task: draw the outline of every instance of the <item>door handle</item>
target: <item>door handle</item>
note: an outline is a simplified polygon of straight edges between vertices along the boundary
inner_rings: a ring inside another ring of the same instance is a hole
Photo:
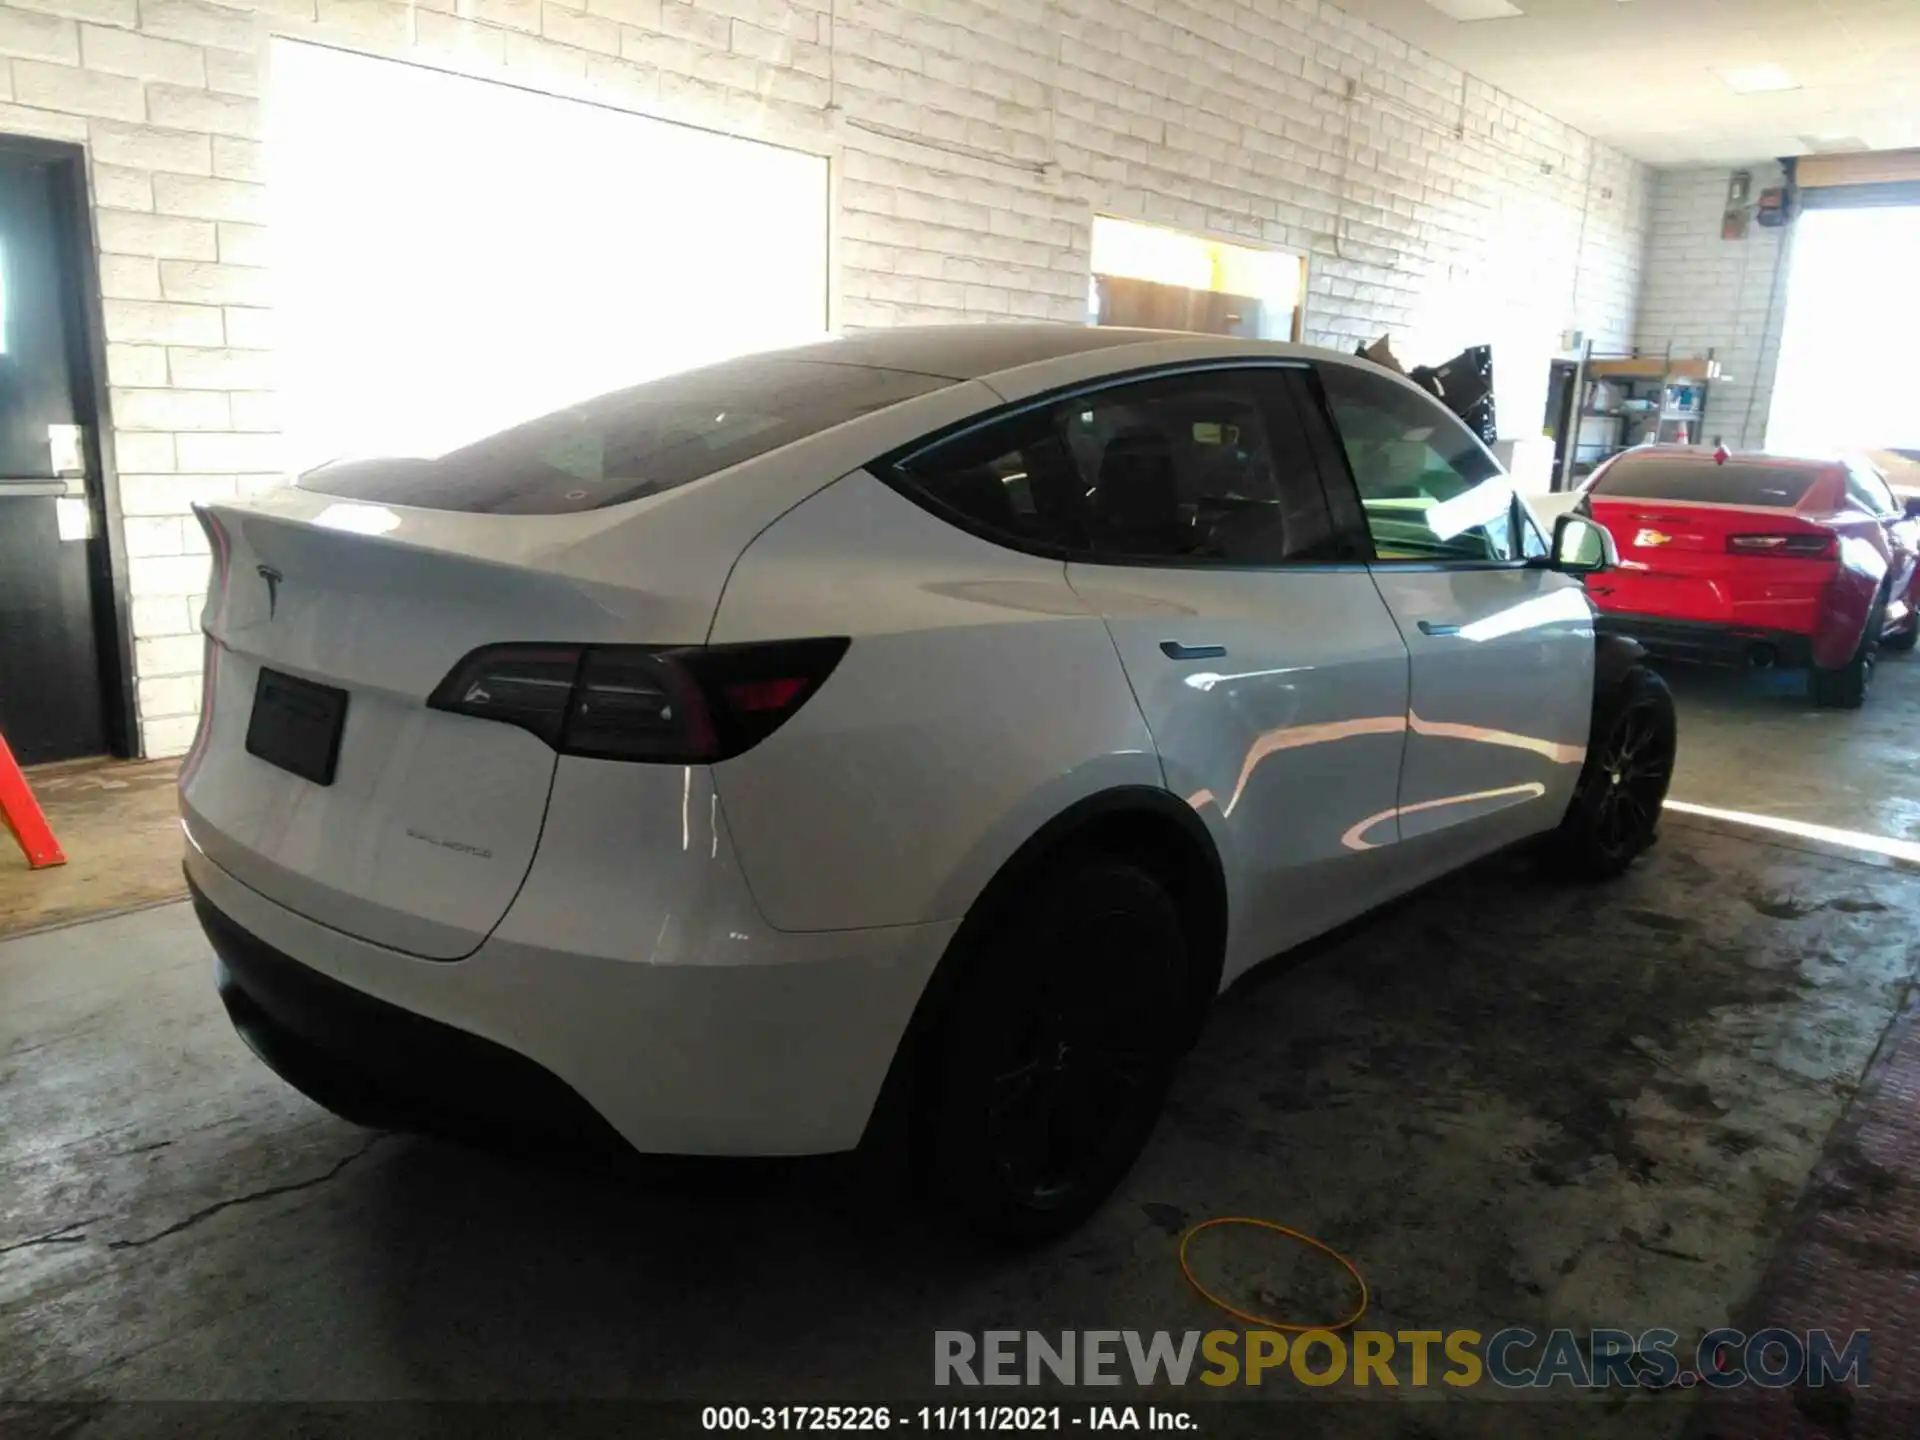
[[[1422,634],[1429,636],[1453,636],[1460,634],[1460,625],[1448,623],[1438,623],[1425,620],[1420,620],[1417,625]]]
[[[1188,645],[1178,641],[1168,640],[1160,642],[1160,649],[1168,658],[1176,660],[1192,660],[1224,657],[1228,653],[1225,646],[1212,644]]]

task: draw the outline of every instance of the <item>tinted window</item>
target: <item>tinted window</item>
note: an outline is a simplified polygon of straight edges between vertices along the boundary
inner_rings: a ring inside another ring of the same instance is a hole
[[[1599,496],[1785,508],[1796,506],[1810,487],[1817,472],[1775,464],[1735,461],[1719,464],[1706,460],[1623,457],[1609,466],[1592,487],[1590,493]]]
[[[1551,553],[1551,545],[1534,520],[1531,514],[1523,505],[1519,507],[1521,554],[1528,558],[1543,558]]]
[[[1884,479],[1869,466],[1855,462],[1848,465],[1847,495],[1850,501],[1868,514],[1884,518],[1900,509]]]
[[[953,382],[920,374],[809,361],[749,358],[665,378],[604,396],[505,431],[431,460],[374,460],[324,466],[299,478],[300,487],[354,499],[454,511],[538,514],[593,510],[670,490],[800,439]]]
[[[898,464],[895,472],[911,487],[995,538],[1079,557],[1252,565],[1330,558],[1333,541],[1316,470],[1275,374],[1209,371],[1118,386],[1035,408],[930,447]]]
[[[1438,403],[1390,377],[1351,366],[1326,365],[1319,373],[1360,498],[1377,555],[1382,559],[1505,561],[1522,557],[1526,520],[1509,480],[1465,425]]]

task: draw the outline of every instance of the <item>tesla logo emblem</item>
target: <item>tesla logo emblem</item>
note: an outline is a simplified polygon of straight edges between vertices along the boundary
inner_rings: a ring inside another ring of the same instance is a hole
[[[1634,538],[1636,546],[1651,548],[1667,544],[1671,542],[1672,537],[1664,533],[1651,529],[1641,529]]]
[[[269,620],[273,619],[277,609],[277,599],[279,586],[284,577],[281,572],[268,565],[260,565],[255,568],[257,573],[266,583],[269,601]]]

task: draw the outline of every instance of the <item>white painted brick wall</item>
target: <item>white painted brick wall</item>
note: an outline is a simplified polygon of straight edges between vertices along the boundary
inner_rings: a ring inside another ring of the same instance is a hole
[[[1531,434],[1559,332],[1577,326],[1607,345],[1632,339],[1652,173],[1533,109],[1320,0],[428,0],[0,0],[0,130],[84,142],[90,156],[119,471],[129,541],[142,733],[150,754],[183,750],[192,734],[199,649],[193,634],[206,565],[189,504],[252,493],[277,482],[272,276],[259,122],[269,36],[280,33],[385,54],[832,154],[838,177],[836,316],[846,328],[962,320],[1085,321],[1092,215],[1106,212],[1310,254],[1307,338],[1346,349],[1389,331],[1408,362],[1440,360],[1467,343],[1495,342],[1503,430]]]
[[[1712,349],[1730,378],[1710,385],[1700,439],[1722,438],[1734,448],[1763,446],[1786,304],[1791,227],[1771,229],[1752,224],[1744,240],[1722,240],[1721,229],[1731,173],[1738,168],[1752,172],[1752,199],[1763,189],[1784,183],[1782,171],[1774,160],[1745,165],[1668,170],[1657,173],[1634,342],[1653,351],[1671,344],[1676,355],[1701,355]]]

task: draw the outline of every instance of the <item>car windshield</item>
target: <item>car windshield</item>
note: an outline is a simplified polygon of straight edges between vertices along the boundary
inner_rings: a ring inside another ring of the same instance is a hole
[[[886,369],[790,359],[747,358],[653,381],[573,406],[431,459],[379,459],[329,463],[299,477],[300,488],[357,500],[452,511],[531,514],[568,513],[616,505],[673,489],[852,419],[954,383],[946,378]]]
[[[1779,464],[1732,461],[1722,464],[1690,460],[1639,459],[1617,462],[1605,472],[1589,491],[1593,496],[1783,508],[1792,508],[1801,502],[1818,472],[1813,468],[1795,468]]]

